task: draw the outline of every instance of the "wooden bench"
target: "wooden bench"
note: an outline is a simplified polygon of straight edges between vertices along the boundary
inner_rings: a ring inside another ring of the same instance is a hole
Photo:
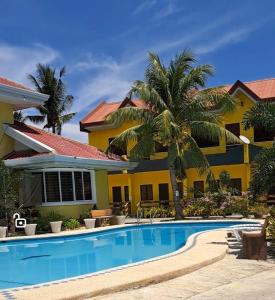
[[[100,227],[105,219],[109,220],[114,216],[112,210],[113,209],[103,209],[101,210],[91,210],[90,213],[92,218],[96,219],[96,227]]]

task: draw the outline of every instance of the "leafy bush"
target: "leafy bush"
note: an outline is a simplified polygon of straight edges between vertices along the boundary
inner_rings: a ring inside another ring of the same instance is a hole
[[[60,221],[64,221],[65,217],[53,211],[51,211],[51,212],[44,216],[39,217],[37,220],[37,230],[40,231],[46,232],[49,231],[50,227],[50,226],[49,222]]]
[[[76,229],[80,227],[80,222],[77,220],[73,218],[69,218],[71,219],[68,219],[63,222],[63,226],[67,229],[72,229],[70,230]]]
[[[254,205],[251,205],[250,209],[250,213],[254,215],[257,218],[262,218],[263,216],[268,214],[270,209],[269,208],[266,204],[257,202],[255,203],[252,204]]]
[[[249,215],[250,209],[249,202],[249,198],[246,196],[232,196],[228,198],[225,201],[221,206],[222,211],[223,209],[224,215],[238,214],[242,214],[242,215],[247,217]]]
[[[215,208],[216,208],[215,205],[214,201],[208,197],[203,197],[201,198],[191,199],[187,204],[187,205],[184,210],[184,214],[187,216],[200,216],[205,217],[210,216]]]

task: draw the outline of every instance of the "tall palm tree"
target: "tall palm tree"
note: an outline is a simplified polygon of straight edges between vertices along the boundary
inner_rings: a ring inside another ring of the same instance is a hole
[[[58,77],[56,77],[56,70],[52,68],[48,65],[38,64],[37,66],[36,75],[29,74],[28,77],[35,87],[38,92],[46,94],[50,96],[48,100],[44,103],[43,107],[38,108],[40,115],[31,116],[27,117],[33,122],[38,124],[46,122],[45,128],[51,128],[53,133],[61,135],[62,125],[70,120],[74,117],[76,113],[66,113],[70,108],[74,99],[72,95],[66,95],[66,88],[64,83],[62,80],[65,75],[65,67],[61,68],[60,72]]]
[[[135,145],[130,152],[130,157],[134,159],[141,159],[154,153],[157,142],[167,148],[167,155],[174,202],[176,213],[176,219],[183,218],[182,209],[177,188],[177,178],[184,178],[186,169],[192,166],[198,168],[201,174],[209,169],[208,161],[198,146],[194,136],[208,140],[214,141],[224,136],[231,141],[240,141],[222,126],[221,117],[225,112],[233,111],[235,102],[231,97],[220,88],[210,89],[205,89],[207,77],[213,74],[213,67],[209,65],[195,66],[195,59],[192,53],[188,51],[184,51],[173,59],[167,67],[163,65],[158,56],[153,53],[149,53],[149,64],[145,72],[145,80],[134,82],[129,94],[143,99],[145,108],[129,107],[121,108],[107,117],[108,122],[118,125],[126,121],[134,121],[138,124],[126,130],[113,140],[111,145],[118,146],[134,141]]]
[[[25,123],[28,118],[28,116],[25,116],[22,111],[14,111],[13,116],[15,121],[22,122],[20,123]]]

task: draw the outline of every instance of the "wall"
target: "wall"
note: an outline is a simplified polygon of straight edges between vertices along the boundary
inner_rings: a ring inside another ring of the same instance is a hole
[[[96,182],[96,186],[97,204],[97,208],[101,209],[108,208],[109,206],[109,201],[108,184],[108,180],[107,171],[103,170],[97,170],[95,173]]]
[[[43,206],[38,208],[42,216],[46,215],[52,211],[53,211],[66,217],[79,218],[80,215],[85,213],[92,209],[92,204],[87,204],[89,205],[83,204],[85,205],[75,205],[47,206]]]
[[[13,140],[11,138],[4,134],[3,122],[4,123],[13,123],[13,110],[11,105],[4,103],[0,102],[0,158],[1,158],[12,151],[14,146]]]

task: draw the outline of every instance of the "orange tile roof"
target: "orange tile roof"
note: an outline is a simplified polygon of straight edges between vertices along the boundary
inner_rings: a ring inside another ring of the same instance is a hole
[[[247,82],[243,82],[237,81],[233,84],[224,86],[224,89],[228,92],[233,87],[239,86],[239,83],[248,90],[258,100],[275,99],[275,78],[266,79],[258,80]],[[125,100],[122,101],[109,103],[105,102],[105,101],[101,103],[94,109],[84,118],[81,120],[80,125],[82,130],[85,130],[85,126],[90,126],[102,124],[104,122],[107,115],[117,110]],[[135,100],[131,100],[135,106],[140,107],[144,107],[144,103],[140,98]]]
[[[30,90],[31,89],[23,85],[16,82],[15,82],[3,77],[0,77],[0,84],[6,85],[12,87],[24,89],[26,90]]]
[[[265,100],[266,99],[275,98],[275,78],[269,78],[271,79],[254,80],[256,81],[243,82],[243,84],[247,87],[261,99]],[[229,91],[230,89],[233,85],[228,85],[224,87],[226,91]]]
[[[96,147],[81,143],[55,134],[49,133],[41,129],[18,122],[13,123],[15,124],[7,124],[11,127],[17,130],[31,138],[53,149],[56,153],[44,153],[49,155],[54,154],[61,155],[94,159],[101,160],[120,160],[120,157],[115,155],[108,155],[96,148]],[[11,154],[7,156],[9,159],[13,158],[24,157],[38,155],[32,151],[24,152]]]
[[[79,122],[84,125],[92,123],[100,123],[104,122],[107,115],[117,110],[125,100],[121,101],[108,103],[104,101],[102,102],[85,117]],[[136,99],[134,100],[130,100],[135,106],[140,107],[144,107],[144,102],[140,99]]]

